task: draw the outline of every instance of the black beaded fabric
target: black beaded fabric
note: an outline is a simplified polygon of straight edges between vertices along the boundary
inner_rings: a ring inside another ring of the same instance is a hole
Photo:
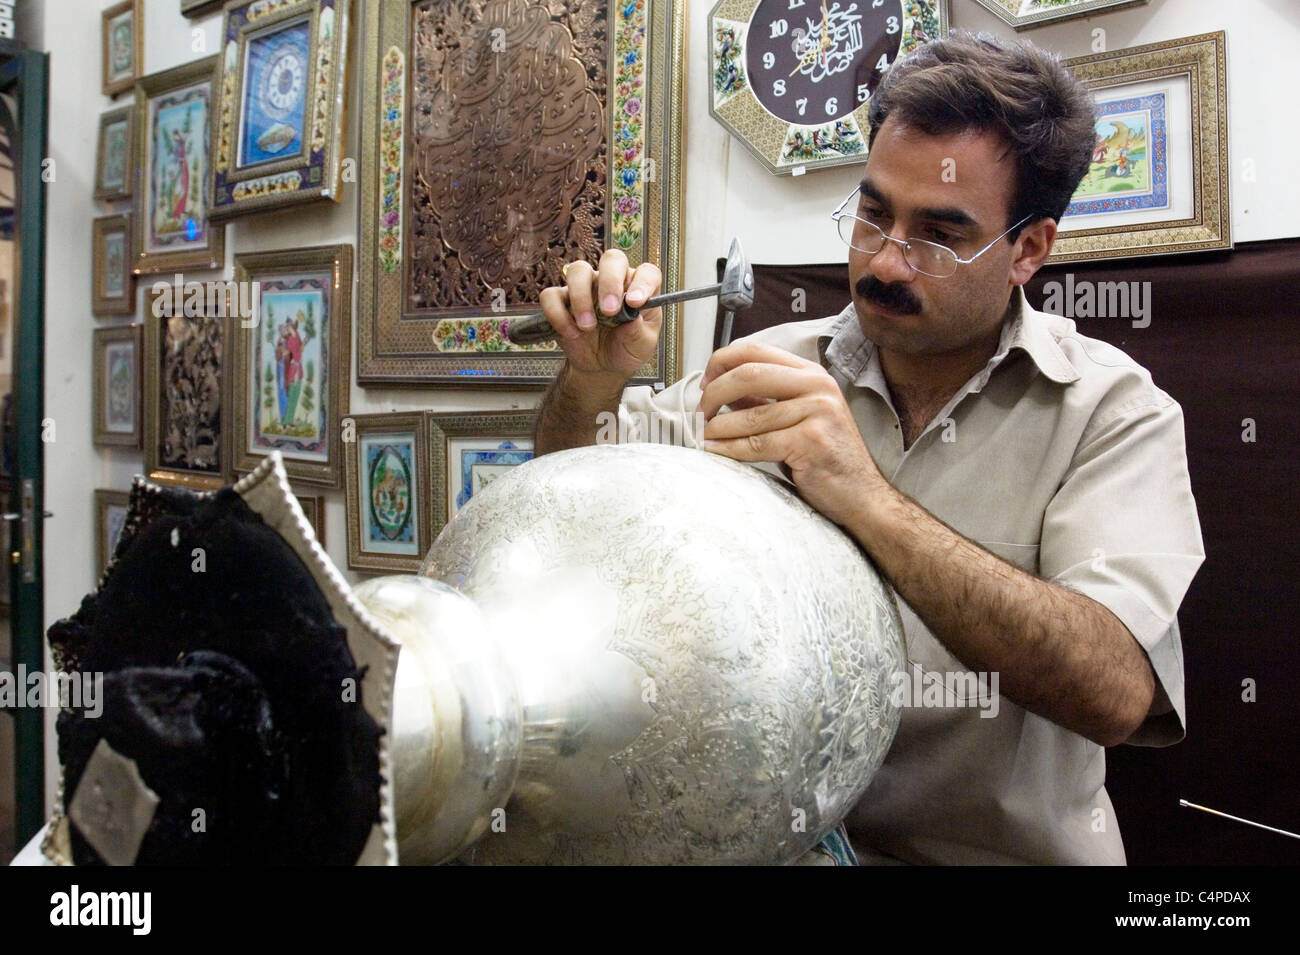
[[[86,597],[76,615],[51,626],[48,636],[60,668],[104,674],[102,714],[92,719],[85,710],[65,709],[58,717],[59,756],[65,772],[65,813],[99,739],[135,762],[143,779],[161,800],[135,860],[137,864],[353,864],[380,817],[379,727],[362,706],[361,673],[318,585],[293,549],[229,488],[208,495],[137,485],[119,546],[97,592]],[[103,862],[71,822],[73,858],[78,865]]]

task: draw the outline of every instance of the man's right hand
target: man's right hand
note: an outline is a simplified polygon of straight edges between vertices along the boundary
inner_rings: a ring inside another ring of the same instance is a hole
[[[655,265],[646,262],[630,270],[626,256],[621,250],[611,249],[602,253],[597,271],[583,260],[567,265],[565,286],[544,288],[540,296],[541,309],[555,330],[557,339],[565,353],[570,373],[625,383],[646,362],[654,356],[662,322],[662,308],[655,308],[641,312],[636,320],[614,328],[601,327],[596,321],[596,309],[607,316],[617,314],[625,301],[632,308],[639,307],[660,288],[661,272]]]

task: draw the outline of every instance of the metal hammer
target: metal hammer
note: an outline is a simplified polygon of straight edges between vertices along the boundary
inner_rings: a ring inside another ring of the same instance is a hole
[[[642,310],[694,299],[717,296],[721,305],[728,313],[726,325],[730,325],[730,312],[752,305],[755,293],[753,271],[737,237],[732,239],[727,256],[723,277],[720,283],[688,290],[664,293],[650,297],[638,308],[631,308],[624,304],[620,312],[609,317],[597,311],[597,325],[612,328],[634,321]],[[514,344],[533,344],[553,340],[556,333],[543,313],[533,313],[509,322],[508,337]]]

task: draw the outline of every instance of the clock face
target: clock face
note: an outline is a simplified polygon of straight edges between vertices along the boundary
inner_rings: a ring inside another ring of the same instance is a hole
[[[718,0],[709,15],[711,70],[710,112],[774,173],[787,174],[864,160],[866,152],[867,115],[871,96],[894,61],[947,32],[947,0]]]
[[[269,112],[278,111],[286,116],[302,98],[305,80],[305,64],[296,50],[283,50],[274,57],[266,72],[264,93]]]
[[[847,116],[868,100],[901,47],[903,17],[902,0],[760,0],[749,22],[746,64],[754,96],[765,109],[786,122],[814,126]]]

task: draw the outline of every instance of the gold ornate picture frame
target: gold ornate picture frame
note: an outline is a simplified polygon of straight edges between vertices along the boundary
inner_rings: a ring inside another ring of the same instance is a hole
[[[578,0],[552,8],[525,0],[371,0],[366,7],[362,104],[361,207],[359,262],[358,381],[361,385],[544,386],[562,365],[562,351],[553,343],[520,348],[507,340],[510,319],[535,311],[542,288],[562,283],[561,265],[579,257],[595,263],[604,248],[623,248],[632,263],[655,262],[664,274],[664,289],[680,288],[684,4],[675,0]],[[637,371],[636,383],[673,382],[680,367],[680,306],[668,307],[657,356]]]
[[[340,200],[340,165],[347,69],[347,39],[351,0],[301,0],[274,5],[261,0],[227,4],[223,20],[223,46],[212,165],[212,219],[218,219],[323,199]]]
[[[103,95],[113,96],[130,89],[141,74],[143,58],[143,0],[124,0],[101,11],[101,84]]]
[[[417,572],[431,544],[429,478],[430,474],[425,414],[421,412],[351,415],[351,436],[345,455],[346,509],[348,565],[351,569],[374,571]]]
[[[252,471],[269,453],[280,450],[287,475],[295,482],[338,488],[344,451],[339,422],[348,414],[350,389],[353,252],[351,245],[331,245],[234,256],[235,287],[253,302],[257,323],[237,329],[232,401],[235,470]]]
[[[98,315],[132,314],[135,310],[135,287],[130,265],[133,246],[132,218],[130,214],[119,214],[93,219],[92,227],[92,313]]]
[[[230,424],[231,387],[230,374],[236,324],[235,309],[226,282],[213,283],[212,296],[194,294],[159,280],[146,294],[143,341],[144,421],[144,467],[151,482],[184,486],[197,490],[215,490],[230,482],[232,476]]]
[[[1098,113],[1093,163],[1061,220],[1050,263],[1232,249],[1225,32],[1217,31],[1068,60],[1064,63],[1092,92]]]
[[[135,192],[136,274],[180,271],[186,268],[209,270],[224,266],[224,226],[210,220],[210,164],[212,149],[215,68],[219,57],[215,55],[139,79],[136,85],[137,158],[142,172]]]
[[[134,324],[93,330],[93,357],[93,443],[97,445],[139,448],[141,441],[141,325]]]
[[[430,462],[431,537],[436,538],[443,528],[480,488],[510,469],[533,459],[533,433],[536,411],[511,411],[476,413],[426,413]]]
[[[1111,12],[1121,9],[1146,4],[1150,0],[975,0],[981,5],[1018,30],[1022,30],[1077,17]]]

